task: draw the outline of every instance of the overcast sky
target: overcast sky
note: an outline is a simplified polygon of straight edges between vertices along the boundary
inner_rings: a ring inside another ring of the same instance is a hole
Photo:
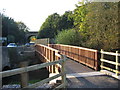
[[[81,0],[0,0],[0,12],[2,12],[2,9],[6,9],[5,10],[4,14],[8,16],[13,18],[16,21],[21,21],[25,23],[30,29],[32,31],[37,31],[41,28],[40,27],[45,20],[48,16],[49,15],[50,15],[56,12],[61,15],[62,14],[66,11],[70,10],[74,10],[76,7],[74,5],[79,3],[77,2]]]

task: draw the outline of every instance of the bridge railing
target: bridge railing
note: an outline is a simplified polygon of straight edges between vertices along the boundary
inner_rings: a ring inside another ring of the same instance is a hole
[[[58,59],[62,58],[60,54],[59,50],[54,49],[50,47],[40,44],[36,44],[35,46],[36,52],[38,56],[38,58],[39,56],[43,63],[44,62],[51,62],[56,60],[60,60]],[[59,72],[60,66],[58,63],[57,65],[55,65],[48,67],[49,72],[54,73]]]
[[[62,68],[61,67],[61,72],[60,73],[53,76],[45,79],[41,81],[34,84],[28,86],[26,85],[23,86],[25,87],[21,86],[23,88],[34,88],[44,84],[45,83],[47,83],[52,80],[61,76],[62,76],[62,84],[55,88],[64,88],[66,85],[66,76],[64,68],[65,66],[64,65],[66,64],[64,64],[66,60],[66,58],[64,55],[63,58],[59,60],[54,61],[41,64],[37,64],[35,65],[24,67],[15,69],[2,72],[0,72],[0,76],[1,76],[3,77],[1,78],[6,77],[19,74],[23,74],[23,75],[27,72],[36,70],[46,67],[57,64],[60,64]],[[23,81],[21,82],[27,83],[27,81]]]
[[[120,55],[117,50],[116,53],[112,52],[106,52],[101,49],[101,60],[100,58],[101,62],[101,67],[100,65],[101,69],[102,72],[103,69],[114,72],[115,73],[115,77],[117,77],[118,78],[119,73],[120,75],[120,63],[119,59]],[[105,55],[109,55],[109,57],[112,56],[114,56],[114,58],[111,58],[115,60],[108,60],[104,58],[106,58]],[[113,66],[114,64],[114,67],[110,67],[111,64]],[[109,66],[106,66],[107,65]],[[120,79],[120,78],[119,78],[119,79]]]
[[[79,62],[88,66],[96,70],[98,70],[98,58],[97,54],[98,56],[98,51],[96,50],[86,48],[74,46],[69,45],[55,44],[49,44],[48,46],[58,50],[60,51],[60,54],[66,55],[68,57]]]

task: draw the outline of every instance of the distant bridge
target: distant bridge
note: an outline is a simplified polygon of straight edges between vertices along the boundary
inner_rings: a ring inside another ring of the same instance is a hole
[[[38,35],[38,31],[29,31],[26,35],[26,37],[27,39],[31,37],[32,36],[37,36]]]

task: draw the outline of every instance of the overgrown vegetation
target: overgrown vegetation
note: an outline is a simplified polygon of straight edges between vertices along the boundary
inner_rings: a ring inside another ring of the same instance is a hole
[[[118,3],[109,2],[105,3],[107,2],[94,2],[90,3],[86,5],[87,13],[84,21],[82,22],[83,26],[83,27],[79,29],[85,31],[84,35],[86,33],[85,37],[87,37],[85,43],[84,41],[83,45],[90,48],[101,49],[101,48],[105,50],[111,50],[117,48],[119,48],[119,43],[118,41],[120,36],[117,34],[119,34],[118,25]]]
[[[0,15],[2,18],[2,37],[7,37],[7,42],[4,42],[4,45],[7,45],[7,43],[16,43],[23,44],[27,42],[26,36],[25,36],[27,33],[29,29],[23,22],[19,22],[13,21],[15,20],[11,18],[0,13]]]
[[[59,33],[56,37],[56,43],[61,44],[74,45],[81,45],[82,42],[80,41],[82,41],[79,33],[77,33],[79,32],[74,30],[70,29],[72,30],[64,30],[60,32]]]
[[[38,39],[39,38],[54,38],[56,34],[57,36],[59,30],[60,31],[61,31],[65,29],[69,29],[73,27],[73,19],[70,17],[69,16],[73,13],[70,11],[66,11],[61,17],[59,14],[55,13],[49,16],[48,17],[42,25],[39,31]]]
[[[91,48],[97,49],[98,50],[102,49],[110,51],[110,50],[114,49],[118,49],[120,44],[119,39],[120,39],[119,24],[120,24],[118,20],[119,20],[118,13],[119,12],[118,5],[120,3],[116,2],[87,2],[88,1],[85,0],[77,5],[76,4],[76,9],[73,11],[65,12],[61,17],[60,15],[55,13],[55,14],[50,15],[43,24],[41,28],[40,29],[38,38],[52,38],[56,37],[56,43],[66,44],[75,45]],[[86,3],[84,3],[85,1],[86,1]]]

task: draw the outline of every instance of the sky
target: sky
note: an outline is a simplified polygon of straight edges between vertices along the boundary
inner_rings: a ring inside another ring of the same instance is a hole
[[[37,31],[41,28],[40,27],[48,16],[54,13],[57,13],[61,15],[64,14],[65,11],[70,11],[68,10],[72,11],[76,8],[75,5],[76,3],[77,5],[80,0],[0,0],[0,12],[4,13],[7,17],[8,16],[12,18],[16,21],[21,21],[26,25],[29,27],[30,31]],[[3,11],[4,8],[4,12]]]

